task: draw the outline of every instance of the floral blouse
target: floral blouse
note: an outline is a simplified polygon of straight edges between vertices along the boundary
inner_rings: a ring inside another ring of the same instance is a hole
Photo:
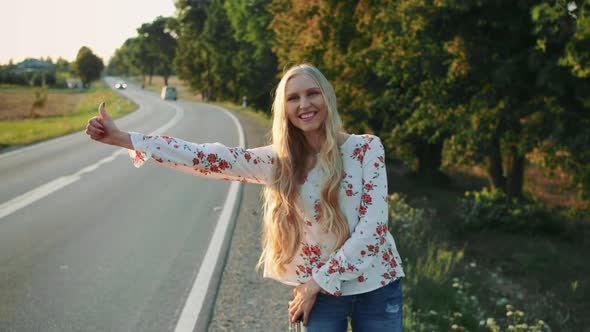
[[[263,275],[289,285],[297,285],[313,278],[325,292],[336,296],[364,293],[386,285],[403,276],[402,263],[393,238],[388,228],[387,182],[383,147],[379,138],[372,135],[351,135],[340,147],[343,163],[343,175],[339,199],[340,209],[348,222],[351,236],[337,251],[329,252],[336,240],[334,235],[323,230],[319,210],[322,175],[317,166],[310,171],[302,185],[296,209],[304,223],[303,237],[293,261],[286,266],[286,274],[272,275],[267,268]],[[151,158],[170,167],[193,174],[218,179],[264,184],[268,182],[275,154],[271,145],[250,149],[227,147],[219,143],[196,144],[168,136],[148,136],[138,133],[130,133],[134,150],[128,151],[137,168]]]

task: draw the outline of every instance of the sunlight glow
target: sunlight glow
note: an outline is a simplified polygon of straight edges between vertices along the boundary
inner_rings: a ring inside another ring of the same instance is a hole
[[[174,0],[156,0],[152,1],[132,0],[104,0],[100,1],[80,0],[26,1],[0,0],[0,64],[6,64],[11,58],[16,63],[28,57],[40,58],[50,56],[54,61],[60,56],[69,61],[74,60],[80,47],[87,46],[106,63],[116,48],[120,47],[126,39],[137,35],[136,30],[141,24],[151,22],[158,16],[173,16],[175,12]]]

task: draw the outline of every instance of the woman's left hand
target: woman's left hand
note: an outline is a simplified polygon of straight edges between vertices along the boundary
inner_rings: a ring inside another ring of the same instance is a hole
[[[294,288],[293,292],[294,298],[289,304],[289,316],[292,323],[294,323],[298,320],[301,315],[303,315],[303,323],[305,327],[308,321],[309,315],[311,311],[316,300],[318,294],[321,290],[321,288],[313,278],[307,282],[299,285]]]

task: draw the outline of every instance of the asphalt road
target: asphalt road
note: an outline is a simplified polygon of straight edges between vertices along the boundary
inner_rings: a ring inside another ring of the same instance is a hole
[[[167,331],[175,329],[177,321],[204,257],[231,183],[186,175],[152,162],[139,169],[134,168],[126,153],[120,153],[109,159],[118,149],[91,141],[82,131],[25,149],[0,155],[0,239],[0,331]],[[197,142],[220,142],[230,146],[239,145],[237,127],[226,114],[211,106],[183,101],[161,101],[155,93],[130,86],[122,93],[140,105],[140,110],[116,121],[119,127],[126,130],[150,133],[173,119],[180,106],[184,111],[181,119],[164,132],[169,135]],[[107,104],[107,110],[117,106]]]

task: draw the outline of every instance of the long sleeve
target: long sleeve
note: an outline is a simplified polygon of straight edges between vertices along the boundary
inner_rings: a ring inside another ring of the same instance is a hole
[[[365,282],[370,273],[366,273],[375,265],[382,265],[381,259],[386,252],[390,251],[391,246],[388,237],[392,237],[387,230],[388,216],[387,187],[387,178],[384,160],[384,149],[379,138],[375,136],[367,136],[367,141],[360,150],[365,152],[358,156],[362,163],[362,182],[361,201],[358,210],[358,222],[349,239],[337,250],[331,254],[325,264],[319,264],[313,271],[313,277],[323,290],[334,295],[342,295],[341,288],[343,281],[355,279],[359,282]]]
[[[167,136],[149,136],[138,133],[130,133],[134,150],[129,150],[129,154],[136,167],[141,167],[148,159],[152,158],[158,162],[190,174],[216,179],[231,180],[263,184],[267,182],[272,168],[273,158],[273,151],[271,146],[267,146],[253,149],[245,149],[238,147],[227,147],[219,143],[198,144]]]

